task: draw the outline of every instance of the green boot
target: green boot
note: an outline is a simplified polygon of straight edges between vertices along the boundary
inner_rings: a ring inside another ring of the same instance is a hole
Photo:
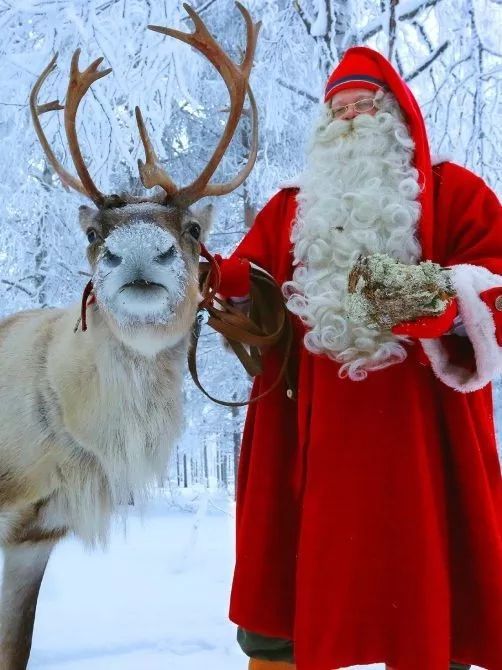
[[[238,627],[237,634],[237,641],[243,652],[252,659],[274,662],[280,662],[288,664],[284,668],[294,668],[294,646],[291,640],[279,638],[263,635],[249,631],[241,627]],[[283,670],[277,665],[273,665],[270,670]]]

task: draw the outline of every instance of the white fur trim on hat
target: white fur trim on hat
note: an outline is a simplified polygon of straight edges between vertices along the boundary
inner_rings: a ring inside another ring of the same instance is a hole
[[[279,183],[278,187],[281,191],[283,189],[294,188],[300,188],[300,175],[297,176]]]
[[[431,157],[431,164],[434,166],[438,165],[445,162],[454,162],[454,158],[453,154],[432,154]]]

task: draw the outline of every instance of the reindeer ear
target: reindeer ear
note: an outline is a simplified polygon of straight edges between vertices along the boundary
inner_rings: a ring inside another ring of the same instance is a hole
[[[201,227],[201,236],[200,238],[202,242],[206,242],[210,230],[213,224],[215,211],[214,205],[211,202],[203,207],[197,208],[194,213]]]
[[[85,234],[91,228],[93,228],[99,232],[100,232],[100,225],[98,219],[98,211],[94,208],[82,204],[79,208],[79,222],[82,229]]]

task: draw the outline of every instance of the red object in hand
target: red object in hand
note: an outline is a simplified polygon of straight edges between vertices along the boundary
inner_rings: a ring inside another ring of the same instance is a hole
[[[454,320],[458,314],[458,307],[456,299],[452,299],[448,304],[444,312],[439,315],[422,317],[413,321],[403,322],[392,327],[392,333],[396,335],[405,335],[419,339],[436,338],[446,333],[452,328]]]
[[[214,257],[219,265],[221,276],[218,293],[225,297],[240,297],[248,295],[250,291],[250,263],[247,259],[235,257],[224,259],[219,254],[215,254]]]

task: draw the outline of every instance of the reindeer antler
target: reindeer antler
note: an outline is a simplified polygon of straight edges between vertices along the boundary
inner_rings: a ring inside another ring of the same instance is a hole
[[[247,44],[244,57],[240,66],[233,62],[218,43],[210,34],[197,12],[188,3],[183,5],[193,22],[196,30],[192,33],[186,33],[165,27],[149,25],[149,29],[174,37],[192,46],[206,56],[222,76],[229,92],[231,104],[229,116],[224,133],[202,173],[188,186],[178,189],[168,175],[160,166],[146,131],[139,108],[136,112],[139,130],[145,148],[146,165],[139,161],[140,174],[144,186],[148,188],[159,184],[166,192],[169,201],[186,207],[207,195],[222,195],[230,192],[239,186],[249,174],[256,160],[258,141],[258,115],[255,100],[248,82],[261,22],[254,24],[249,13],[240,2],[236,2],[237,7],[243,16],[246,23],[247,35]],[[208,184],[230,143],[242,113],[246,92],[250,97],[252,113],[252,144],[246,164],[236,177],[229,182],[221,184]]]
[[[49,74],[55,70],[58,56],[57,52],[48,65],[43,71],[35,83],[30,95],[30,107],[32,118],[36,133],[49,162],[60,178],[62,183],[66,188],[71,187],[82,194],[87,196],[87,194],[81,182],[65,170],[61,163],[57,159],[50,146],[40,123],[39,116],[46,112],[51,111],[64,110],[58,99],[42,105],[38,105],[38,94]]]
[[[240,2],[235,2],[246,23],[247,37],[246,51],[240,65],[233,62],[218,43],[210,34],[201,18],[193,8],[187,4],[183,5],[193,22],[196,30],[191,34],[159,26],[147,26],[151,30],[171,36],[192,46],[206,56],[222,76],[230,95],[230,112],[224,132],[205,168],[191,184],[179,189],[160,164],[147,132],[140,109],[136,107],[136,120],[145,152],[145,163],[138,159],[138,164],[141,180],[146,189],[159,185],[166,192],[168,203],[186,207],[205,196],[227,194],[239,186],[249,174],[256,160],[258,143],[258,114],[255,100],[249,84],[249,78],[261,22],[254,24],[249,13]],[[98,58],[81,72],[78,67],[80,48],[73,53],[65,106],[60,105],[59,99],[39,106],[38,94],[49,74],[56,68],[57,53],[36,81],[30,96],[30,108],[36,132],[48,160],[66,187],[70,187],[87,196],[100,208],[119,206],[125,203],[118,195],[105,196],[96,186],[90,176],[82,155],[76,131],[76,117],[79,105],[85,94],[93,83],[109,74],[112,69],[98,70],[103,58]],[[246,92],[250,98],[252,122],[252,140],[247,162],[235,178],[226,183],[214,184],[209,183],[233,137],[243,110]],[[41,126],[39,116],[45,112],[63,110],[66,135],[71,155],[79,179],[70,174],[60,163],[51,149]]]
[[[97,69],[104,58],[99,58],[89,65],[87,69],[80,73],[78,67],[80,48],[73,53],[65,107],[57,100],[39,105],[38,96],[41,88],[50,73],[56,69],[57,53],[36,81],[30,95],[30,110],[37,135],[49,162],[59,176],[64,186],[69,187],[88,197],[100,208],[122,205],[122,200],[116,195],[107,196],[97,189],[89,174],[84,162],[78,141],[76,130],[76,116],[79,104],[92,83],[112,72],[111,68],[101,71]],[[49,111],[63,110],[66,133],[70,151],[76,170],[80,180],[69,173],[58,160],[50,147],[40,122],[39,115]]]
[[[103,56],[92,62],[82,73],[78,68],[80,49],[76,49],[71,60],[70,79],[68,86],[64,114],[64,123],[70,151],[77,173],[88,195],[99,208],[107,205],[107,198],[94,184],[85,165],[80,148],[76,131],[76,116],[80,102],[91,85],[96,81],[108,75],[113,70],[109,68],[101,71],[97,70],[103,60]]]
[[[145,188],[151,188],[155,186],[161,186],[165,191],[169,198],[173,197],[178,190],[178,188],[161,166],[154,150],[146,129],[139,106],[135,110],[137,123],[140,135],[145,150],[146,164],[138,158],[138,167],[141,180]]]

